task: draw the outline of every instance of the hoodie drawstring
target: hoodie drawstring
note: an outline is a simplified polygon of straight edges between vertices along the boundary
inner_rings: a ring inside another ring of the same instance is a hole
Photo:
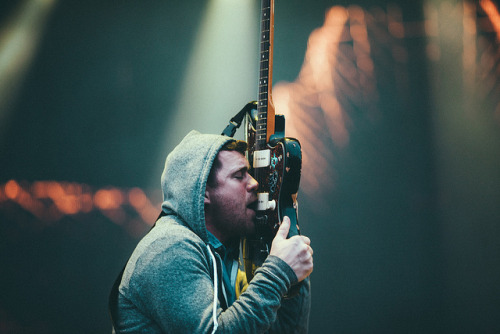
[[[213,329],[212,334],[215,333],[218,327],[217,316],[217,311],[218,291],[218,284],[217,269],[217,265],[215,257],[212,251],[208,245],[207,246],[207,247],[211,256],[214,266],[214,291],[213,312],[213,319],[214,325]]]

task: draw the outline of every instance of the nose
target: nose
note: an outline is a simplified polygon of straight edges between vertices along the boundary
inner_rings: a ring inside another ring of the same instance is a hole
[[[258,186],[258,182],[250,175],[249,174],[249,179],[248,186],[247,188],[249,192],[252,192],[257,190]]]

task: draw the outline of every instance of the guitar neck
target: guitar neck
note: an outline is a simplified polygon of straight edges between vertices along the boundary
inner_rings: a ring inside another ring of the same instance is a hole
[[[274,0],[262,0],[261,5],[260,45],[260,58],[259,91],[257,111],[258,115],[256,133],[256,149],[261,150],[265,149],[270,137],[275,132],[275,112],[272,100],[272,76],[273,54],[274,20]]]

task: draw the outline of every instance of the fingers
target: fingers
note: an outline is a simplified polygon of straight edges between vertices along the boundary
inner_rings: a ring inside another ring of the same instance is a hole
[[[310,245],[311,241],[310,240],[307,236],[301,236],[302,239],[305,244]]]
[[[307,244],[306,243],[302,243],[301,250],[299,254],[300,264],[300,275],[296,276],[301,280],[307,277],[312,273],[313,269],[313,251],[311,247]]]
[[[283,239],[286,239],[290,228],[290,221],[289,217],[285,216],[282,222],[276,235],[276,237],[279,237]]]
[[[298,247],[304,251],[308,251],[307,252],[311,257],[314,253],[312,248],[310,245],[311,242],[309,238],[301,235],[302,236],[294,236],[289,239],[289,240],[293,240],[293,242],[295,242],[296,247]]]
[[[306,278],[312,273],[313,267],[313,251],[310,245],[311,241],[308,237],[300,235],[295,235],[287,239],[291,223],[289,217],[284,217],[282,222],[271,245],[270,255],[277,256],[287,263],[295,273],[299,282]]]
[[[306,244],[305,243],[304,247],[307,254],[308,255],[312,257],[313,253],[314,253],[312,247],[310,245]]]

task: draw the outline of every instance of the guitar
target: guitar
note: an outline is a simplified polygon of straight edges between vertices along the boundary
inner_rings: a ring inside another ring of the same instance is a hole
[[[284,217],[289,216],[291,223],[289,237],[299,234],[297,211],[297,196],[300,180],[302,158],[300,143],[295,139],[285,137],[285,120],[283,115],[276,115],[272,97],[272,82],[274,19],[274,0],[262,0],[261,9],[260,42],[260,72],[259,77],[257,109],[246,115],[246,140],[249,146],[247,158],[251,164],[250,173],[259,183],[257,192],[258,200],[256,220],[256,234],[243,240],[243,254],[246,274],[248,282],[252,279],[255,271],[264,261],[269,253],[271,243]]]

